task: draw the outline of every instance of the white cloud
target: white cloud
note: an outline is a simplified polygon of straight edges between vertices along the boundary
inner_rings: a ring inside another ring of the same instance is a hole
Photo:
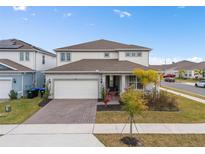
[[[170,58],[155,57],[150,57],[150,64],[153,65],[159,65],[167,63],[165,64],[171,64],[172,62],[176,62],[184,60],[186,60],[194,62],[200,62],[204,61],[204,59],[200,57],[183,58],[178,57]]]
[[[202,62],[203,60],[203,58],[199,57],[194,57],[186,59],[194,62]]]
[[[120,18],[128,17],[132,16],[132,14],[126,11],[122,11],[117,9],[114,9],[113,12],[118,15],[119,15]]]
[[[64,17],[68,17],[72,16],[72,13],[68,12],[63,14]]]
[[[13,6],[13,9],[16,11],[26,11],[27,9],[27,7],[25,6]]]

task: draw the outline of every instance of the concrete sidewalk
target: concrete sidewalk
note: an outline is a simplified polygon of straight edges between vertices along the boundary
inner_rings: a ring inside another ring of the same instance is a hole
[[[13,147],[11,146],[20,147],[26,147],[24,146],[33,147],[40,147],[38,146],[47,147],[100,147],[105,146],[92,134],[125,134],[129,133],[129,123],[121,123],[119,124],[32,124],[10,125],[0,125],[0,134],[3,134],[3,136],[0,136],[0,147]],[[148,134],[205,134],[205,123],[193,124],[163,124],[151,123],[153,124],[145,123],[133,125],[133,133]]]
[[[185,94],[177,92],[173,90],[171,90],[164,88],[160,87],[160,89],[171,93],[179,96],[182,96],[189,99],[199,102],[205,104],[205,99],[201,99],[197,97],[192,96]]]
[[[5,125],[3,127],[4,129],[2,130],[2,125],[0,125],[0,134],[13,135],[24,135],[47,134],[99,134],[126,133],[124,134],[129,133],[129,123],[121,123],[117,124],[23,124],[18,126],[14,128],[10,124],[9,126]],[[205,134],[205,123],[195,123],[191,124],[173,123],[175,124],[167,123],[141,123],[133,125],[133,133],[150,134],[158,133],[163,134]],[[7,131],[6,129],[7,126]]]

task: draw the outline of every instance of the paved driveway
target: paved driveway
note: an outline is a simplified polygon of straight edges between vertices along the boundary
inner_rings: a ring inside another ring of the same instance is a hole
[[[161,82],[162,87],[163,86],[166,86],[171,88],[175,88],[181,90],[187,91],[193,93],[201,95],[205,95],[205,88],[200,88],[193,86],[195,85],[190,85],[179,83],[173,83],[165,82]]]
[[[67,99],[63,100],[53,100],[39,111],[35,114],[29,119],[24,123],[29,124],[65,124],[74,123],[72,124],[79,123],[95,123],[96,109],[97,100],[91,100],[87,99],[81,100],[76,100]]]

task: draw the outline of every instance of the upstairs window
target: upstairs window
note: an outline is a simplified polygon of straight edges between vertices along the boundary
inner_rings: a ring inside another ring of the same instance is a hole
[[[125,55],[127,57],[141,57],[142,56],[142,52],[126,52]]]
[[[42,55],[42,64],[45,64],[45,55]]]
[[[110,54],[107,52],[105,52],[104,55],[105,58],[110,57]]]
[[[29,52],[25,52],[25,60],[28,61],[29,61]]]
[[[29,52],[20,52],[20,61],[29,61],[30,57],[28,56],[30,56]]]
[[[61,61],[64,62],[72,60],[71,59],[71,53],[67,53],[63,52],[60,54]]]
[[[20,52],[20,61],[24,61],[24,52]]]

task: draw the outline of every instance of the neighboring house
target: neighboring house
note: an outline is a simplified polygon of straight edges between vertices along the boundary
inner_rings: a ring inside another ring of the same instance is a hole
[[[0,59],[0,99],[6,99],[10,97],[8,95],[12,89],[18,93],[18,97],[24,96],[26,94],[26,90],[30,89],[32,86],[33,79],[35,74],[35,71],[29,68],[12,61],[8,59]]]
[[[205,76],[205,62],[196,63],[194,62],[184,60],[182,61],[170,64],[164,65],[150,65],[150,68],[154,69],[158,71],[163,74],[175,74],[177,78],[178,76],[179,78],[179,71],[182,70],[184,71],[184,74],[181,76],[184,78],[204,78]],[[201,70],[202,74],[197,73],[197,70]]]
[[[57,59],[57,67],[50,69],[46,71],[46,80],[50,83],[51,87],[51,97],[57,99],[95,99],[102,98],[102,93],[103,89],[108,89],[113,92],[120,93],[130,86],[135,86],[135,88],[141,88],[141,85],[137,79],[132,73],[133,69],[141,68],[142,69],[148,69],[149,63],[149,53],[152,49],[135,45],[131,45],[105,40],[98,40],[85,43],[70,46],[56,49]]]
[[[43,74],[42,71],[49,69],[56,66],[56,55],[54,54],[37,47],[23,41],[16,39],[10,39],[6,40],[0,40],[0,59],[8,59],[14,62],[27,67],[31,69],[35,72],[34,77],[32,82],[33,86],[38,87],[42,87],[44,84],[45,79]]]
[[[163,65],[150,65],[150,68],[157,70],[161,73],[164,74],[175,74],[177,78],[178,76],[179,78],[179,73],[182,69],[184,72],[185,73],[181,76],[184,78],[195,78],[195,75],[194,70],[196,69],[193,67],[197,65],[197,63],[189,61],[183,60],[184,61],[180,61],[175,63]]]

